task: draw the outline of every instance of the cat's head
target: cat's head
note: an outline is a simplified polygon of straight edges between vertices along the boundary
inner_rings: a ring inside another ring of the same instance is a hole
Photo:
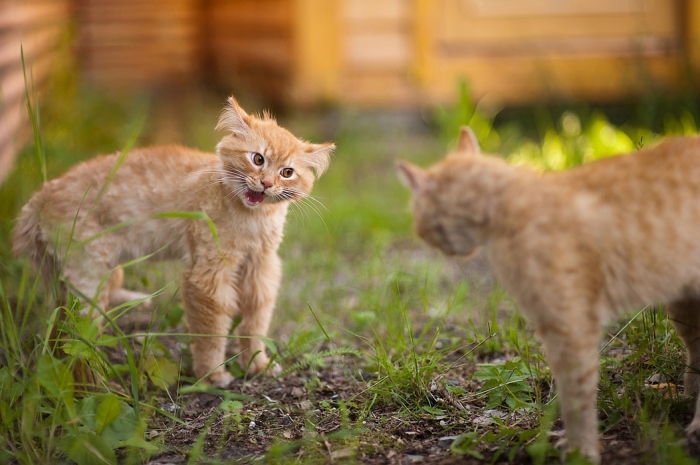
[[[403,161],[398,162],[400,179],[413,191],[411,206],[416,234],[430,245],[437,248],[447,255],[469,256],[483,243],[483,231],[489,220],[491,200],[484,190],[484,183],[490,175],[488,167],[493,164],[492,157],[482,156],[477,139],[471,129],[463,127],[461,131],[457,149],[441,161],[426,170]]]
[[[333,143],[315,144],[306,142],[297,138],[287,130],[279,126],[269,114],[265,113],[261,117],[247,114],[231,96],[220,117],[216,129],[228,132],[217,146],[216,150],[222,164],[224,182],[229,185],[245,206],[253,209],[259,205],[299,200],[310,194],[315,178],[320,176],[328,167],[331,153],[335,147]]]

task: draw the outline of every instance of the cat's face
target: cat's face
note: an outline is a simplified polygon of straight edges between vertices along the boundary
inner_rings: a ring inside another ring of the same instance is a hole
[[[465,218],[450,210],[449,201],[444,197],[451,194],[441,187],[442,182],[430,171],[424,171],[414,166],[402,164],[401,168],[404,172],[404,177],[412,177],[413,181],[418,182],[412,187],[413,195],[411,203],[414,231],[424,241],[449,256],[469,256],[475,252],[479,245],[478,241],[473,237],[472,230]]]
[[[336,147],[331,143],[321,144],[311,144],[298,139],[285,129],[277,125],[276,121],[267,115],[260,118],[246,114],[231,96],[228,107],[222,113],[217,128],[229,132],[216,147],[222,164],[223,180],[246,207],[255,208],[260,205],[299,200],[310,194],[315,178],[321,175],[329,164],[331,151]]]
[[[471,256],[479,247],[478,231],[485,221],[483,202],[471,179],[473,175],[469,156],[478,154],[479,150],[474,134],[468,128],[463,130],[458,149],[461,154],[449,157],[427,170],[405,162],[399,162],[399,173],[402,180],[413,192],[411,204],[415,232],[425,242],[450,256]]]

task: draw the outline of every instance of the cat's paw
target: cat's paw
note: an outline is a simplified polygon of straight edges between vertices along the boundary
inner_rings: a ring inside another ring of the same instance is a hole
[[[690,455],[696,457],[700,457],[700,419],[695,418],[691,423],[686,429],[687,448]]]
[[[143,301],[138,305],[141,307],[147,309],[151,308],[152,304],[151,295],[139,292],[131,291],[121,288],[110,290],[109,297],[109,302],[112,307],[118,306],[126,303],[138,301]]]
[[[248,365],[243,367],[248,372],[246,373],[250,376],[258,374],[263,373],[268,376],[277,376],[282,373],[282,368],[279,364],[274,362],[270,364],[270,359],[267,357],[262,357],[258,355],[251,361],[250,361]]]
[[[229,387],[234,380],[234,378],[229,372],[222,368],[219,368],[213,372],[208,376],[207,381],[212,385],[219,388],[226,389]]]

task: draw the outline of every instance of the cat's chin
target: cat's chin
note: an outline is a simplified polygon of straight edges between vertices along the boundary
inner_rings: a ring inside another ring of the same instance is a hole
[[[264,192],[255,191],[248,189],[244,195],[245,204],[249,207],[254,207],[263,202],[265,197]]]

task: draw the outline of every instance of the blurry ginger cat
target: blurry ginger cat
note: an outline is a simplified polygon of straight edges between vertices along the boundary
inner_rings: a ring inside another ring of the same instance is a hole
[[[277,254],[289,204],[309,196],[315,177],[321,175],[328,166],[333,144],[311,144],[298,139],[266,114],[260,118],[246,113],[231,96],[216,126],[227,133],[216,147],[216,155],[176,146],[160,146],[131,151],[109,181],[110,172],[117,166],[118,154],[98,157],[77,165],[62,177],[46,183],[23,208],[13,234],[14,254],[26,254],[47,278],[57,272],[85,297],[92,298],[102,308],[145,296],[120,289],[122,272],[118,264],[151,254],[154,259],[181,259],[186,265],[181,288],[188,330],[205,337],[193,337],[192,350],[194,373],[219,387],[227,387],[234,377],[224,368],[226,340],[234,315],[240,314],[240,364],[252,374],[265,370],[269,363],[264,344],[257,336],[266,336],[281,279],[281,264]],[[207,222],[180,218],[154,218],[159,212],[202,211],[214,222],[219,236],[218,245]],[[81,247],[75,245],[125,221],[129,224],[92,240]],[[74,222],[75,230],[70,248],[68,242]]]
[[[509,166],[503,159],[481,155],[476,138],[468,128],[462,129],[457,150],[426,171],[404,162],[399,164],[401,177],[413,192],[412,207],[416,234],[446,254],[466,256],[482,247],[502,284],[514,296],[542,342],[555,379],[570,450],[578,449],[595,462],[600,460],[597,426],[596,394],[599,377],[599,342],[602,326],[625,310],[653,303],[663,303],[688,350],[687,369],[684,380],[686,394],[695,395],[700,389],[700,160],[700,138],[673,138],[632,155],[606,159],[562,172],[537,174],[525,168]],[[688,430],[689,435],[700,431],[700,402]]]

